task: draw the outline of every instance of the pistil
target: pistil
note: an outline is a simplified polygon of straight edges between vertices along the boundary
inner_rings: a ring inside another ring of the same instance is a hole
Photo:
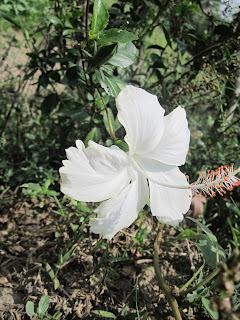
[[[204,172],[200,174],[198,179],[190,185],[193,195],[204,195],[205,197],[210,196],[211,198],[216,196],[218,192],[222,197],[228,191],[232,191],[234,187],[240,186],[240,179],[236,177],[236,174],[240,172],[240,167],[236,170],[234,170],[234,163],[229,166],[221,166],[216,170],[208,170],[206,175]]]
[[[198,196],[203,195],[206,197],[209,196],[212,198],[218,193],[222,196],[228,191],[232,191],[234,187],[240,186],[240,179],[236,176],[240,171],[240,167],[236,170],[234,170],[234,166],[233,162],[230,166],[221,166],[216,170],[208,170],[206,174],[202,172],[197,180],[191,184],[189,184],[189,176],[186,175],[186,184],[182,185],[173,185],[169,184],[161,183],[155,179],[153,175],[149,176],[137,162],[134,157],[130,156],[132,163],[135,167],[137,169],[142,173],[145,178],[155,183],[164,187],[172,188],[177,189],[187,189],[191,190],[193,196],[196,195]]]

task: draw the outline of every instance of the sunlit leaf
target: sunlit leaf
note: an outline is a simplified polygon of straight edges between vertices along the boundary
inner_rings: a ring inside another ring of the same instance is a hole
[[[102,44],[117,42],[120,43],[125,43],[139,39],[137,38],[139,37],[131,32],[128,32],[128,31],[115,28],[113,28],[104,32],[100,38],[99,43]]]
[[[110,318],[115,319],[117,318],[113,313],[102,310],[94,310],[91,312],[102,317]]]
[[[97,34],[102,31],[104,30],[108,23],[109,16],[108,11],[105,5],[104,1],[100,0],[95,0],[94,2],[93,11],[92,22],[91,26],[91,30],[93,34]]]
[[[26,304],[26,311],[27,315],[31,317],[32,316],[35,314],[34,309],[34,303],[32,301],[28,301]]]
[[[121,80],[117,77],[111,75],[105,72],[103,73],[104,77],[105,78],[102,78],[99,72],[96,72],[97,77],[99,82],[102,87],[106,92],[108,94],[114,97],[118,97],[117,96],[120,92],[122,89],[122,88],[126,86],[126,83]]]
[[[47,310],[49,306],[49,304],[50,304],[48,295],[43,295],[45,296],[42,296],[39,302],[38,306],[39,312],[40,314],[44,314]]]
[[[195,243],[195,244],[201,251],[203,255],[203,257],[206,263],[215,268],[217,266],[218,262],[221,262],[225,260],[226,259],[226,255],[225,252],[221,246],[217,243],[212,242],[208,236],[204,234],[200,236],[199,239],[198,243]]]
[[[118,47],[116,54],[114,54],[112,58],[108,61],[109,64],[120,67],[126,67],[134,63],[137,52],[137,50],[135,46],[132,42],[128,42],[124,44],[119,44]]]

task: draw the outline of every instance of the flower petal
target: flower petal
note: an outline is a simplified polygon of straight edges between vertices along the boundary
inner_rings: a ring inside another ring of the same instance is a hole
[[[192,196],[186,176],[175,166],[170,166],[155,160],[150,159],[138,156],[134,156],[134,159],[148,179],[150,191],[150,204],[153,216],[157,216],[157,219],[168,224],[175,225],[183,219],[183,215],[188,211],[191,203],[191,198]]]
[[[142,89],[131,86],[126,86],[120,93],[116,99],[116,103],[118,110],[118,119],[124,127],[126,131],[125,141],[129,144],[129,154],[144,154],[153,150],[160,140],[162,136],[164,128],[163,120],[164,116],[164,110],[159,103],[156,96],[149,93]]]
[[[120,230],[129,226],[134,222],[137,217],[139,212],[144,206],[147,202],[149,197],[149,191],[147,181],[142,175],[135,171],[135,179],[124,189],[115,197],[102,203],[95,211],[99,215],[95,218],[90,219],[91,231],[95,233],[102,234],[104,238],[111,240],[110,239]]]
[[[150,193],[150,203],[152,214],[160,221],[174,226],[178,224],[179,222],[183,220],[183,214],[187,213],[190,207],[191,201],[191,191],[187,189],[177,189],[165,187],[162,186],[149,181]]]
[[[188,128],[188,123],[186,117],[186,113],[184,109],[180,107],[174,109],[170,114],[164,117],[164,132],[160,141],[158,145],[149,153],[144,155],[146,157],[158,160],[167,164],[172,165],[179,166],[185,163],[189,147],[190,137],[190,132]]]
[[[90,202],[99,202],[110,198],[116,195],[129,184],[131,177],[129,173],[129,168],[130,164],[128,156],[119,148],[115,146],[108,148],[97,144],[91,141],[86,149],[82,141],[79,140],[76,142],[77,148],[71,147],[66,150],[68,160],[63,161],[63,167],[61,167],[59,171],[62,178],[61,191],[76,200]]]

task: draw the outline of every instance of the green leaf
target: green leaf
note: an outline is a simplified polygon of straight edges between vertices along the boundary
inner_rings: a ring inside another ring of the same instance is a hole
[[[197,238],[197,233],[190,229],[185,229],[184,231],[180,233],[177,237],[177,239],[192,239]]]
[[[91,140],[95,142],[99,142],[99,141],[101,138],[101,132],[99,128],[95,127],[91,129],[86,138],[84,143],[85,145],[86,146],[87,146],[89,141]]]
[[[77,246],[75,246],[69,250],[63,257],[62,260],[62,264],[63,264],[68,261],[73,254],[77,248]]]
[[[59,101],[59,98],[57,93],[52,93],[50,94],[44,98],[44,100],[41,105],[42,114],[44,115],[48,115],[56,108]]]
[[[103,73],[104,77],[104,80],[101,76],[99,72],[95,72],[102,88],[106,91],[106,93],[114,97],[118,97],[117,96],[120,92],[126,85],[126,83],[121,80],[120,79],[105,72]]]
[[[49,304],[50,304],[48,295],[43,295],[45,296],[42,296],[40,300],[38,305],[39,311],[39,312],[41,315],[45,313],[47,310],[49,306]]]
[[[137,50],[135,46],[132,42],[128,42],[124,44],[119,44],[117,50],[116,54],[108,61],[109,64],[120,67],[126,67],[134,63],[135,58],[137,53]]]
[[[11,23],[16,27],[19,29],[21,29],[21,26],[18,24],[16,22],[3,12],[1,10],[0,12],[0,16]]]
[[[217,243],[212,242],[208,236],[204,234],[199,237],[199,242],[194,244],[202,251],[203,257],[206,263],[215,268],[220,261],[222,262],[226,259],[226,255],[225,252],[221,246]]]
[[[113,313],[102,310],[94,310],[91,312],[102,317],[110,318],[115,319],[117,318]]]
[[[59,27],[64,27],[63,23],[62,22],[58,17],[54,16],[51,16],[48,18],[50,22],[54,25],[58,27],[61,26]]]
[[[206,297],[202,297],[202,303],[205,308],[208,312],[212,319],[218,319],[218,312],[212,310],[210,304],[210,300],[205,298]]]
[[[83,77],[83,71],[81,67],[77,66],[73,66],[67,70],[64,78],[63,83],[65,83],[71,86],[75,86],[73,87],[79,86],[84,84]]]
[[[125,152],[128,152],[129,151],[129,147],[128,144],[123,141],[119,140],[118,140],[113,143],[119,147],[119,148]]]
[[[87,72],[90,72],[96,68],[100,67],[101,66],[107,62],[116,54],[118,45],[117,43],[113,44],[104,46],[101,46],[93,57],[91,61],[90,62]]]
[[[166,39],[168,45],[172,48],[171,40],[169,34],[167,30],[164,26],[163,24],[161,25]]]
[[[97,34],[102,31],[104,30],[108,23],[109,16],[108,11],[103,1],[101,0],[95,0],[94,2],[91,29],[92,32],[91,35],[93,34]]]
[[[46,270],[50,277],[53,282],[55,291],[60,285],[60,282],[59,281],[56,277],[54,272],[51,266],[47,263],[46,264]]]
[[[132,33],[125,30],[118,29],[116,28],[112,28],[112,29],[105,31],[100,38],[98,43],[103,44],[101,45],[108,43],[117,43],[115,42],[121,43],[125,43],[139,39],[138,38],[138,36]]]
[[[189,217],[186,217],[196,223],[208,236],[210,240],[217,243],[217,239],[210,229],[203,224],[197,220],[193,218]]]
[[[32,316],[35,314],[34,309],[34,303],[32,301],[28,301],[26,304],[26,311],[27,315],[31,317]]]

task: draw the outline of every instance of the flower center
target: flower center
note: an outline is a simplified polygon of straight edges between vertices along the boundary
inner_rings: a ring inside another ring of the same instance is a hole
[[[231,166],[222,166],[215,170],[207,170],[207,174],[201,173],[196,181],[191,184],[191,188],[193,195],[204,195],[205,197],[209,196],[214,198],[218,192],[222,196],[228,191],[232,191],[234,186],[235,187],[240,185],[240,179],[235,176],[236,174],[240,172],[240,166],[237,170],[233,170],[234,164],[231,164]]]

